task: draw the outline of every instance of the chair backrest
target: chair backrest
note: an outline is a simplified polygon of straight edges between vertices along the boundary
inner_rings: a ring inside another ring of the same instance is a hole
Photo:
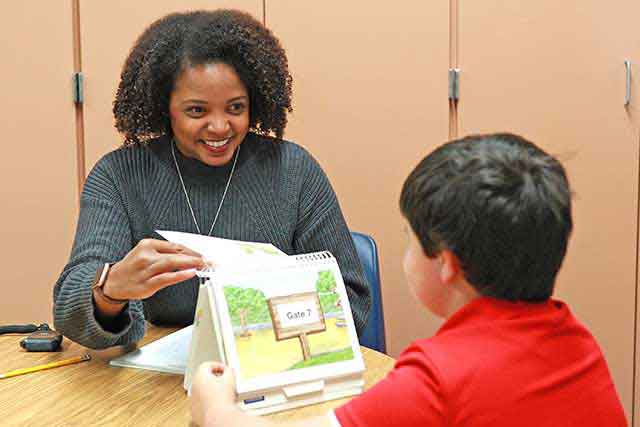
[[[371,288],[371,308],[366,326],[360,337],[360,344],[364,346],[380,352],[385,353],[386,349],[384,319],[379,270],[379,263],[376,244],[371,236],[356,232],[351,232],[354,243],[364,271],[365,276]]]

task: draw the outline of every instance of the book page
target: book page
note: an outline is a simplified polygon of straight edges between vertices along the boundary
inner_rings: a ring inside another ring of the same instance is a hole
[[[212,261],[215,265],[215,270],[224,269],[231,269],[242,267],[261,268],[281,262],[287,258],[286,254],[272,244],[225,239],[214,237],[182,232],[159,230],[155,231],[169,241],[183,245],[201,254],[206,259]]]
[[[364,366],[345,288],[337,263],[332,258],[308,262],[297,262],[287,267],[281,266],[267,270],[248,272],[225,272],[214,275],[211,279],[218,307],[229,364],[234,368],[238,393],[342,376],[364,371]]]
[[[207,361],[216,361],[226,364],[226,358],[224,352],[224,347],[213,293],[209,285],[205,284],[200,286],[194,319],[193,330],[188,362],[183,385],[186,390],[190,391],[193,376],[201,363]]]
[[[114,359],[109,362],[111,366],[136,368],[176,374],[184,374],[186,369],[192,333],[193,326],[189,326],[175,332],[124,355]]]

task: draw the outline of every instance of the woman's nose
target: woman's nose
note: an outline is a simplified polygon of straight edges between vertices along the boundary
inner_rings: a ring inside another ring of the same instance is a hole
[[[230,127],[229,121],[222,117],[214,117],[208,122],[207,129],[208,131],[217,135],[221,136],[225,136],[229,133]]]

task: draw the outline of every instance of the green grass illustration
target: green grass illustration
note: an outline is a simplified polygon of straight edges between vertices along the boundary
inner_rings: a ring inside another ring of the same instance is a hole
[[[295,364],[289,370],[304,368],[324,364],[337,362],[341,361],[350,360],[354,358],[353,350],[349,347],[335,352],[325,353],[313,356],[310,360],[306,361],[302,361]]]
[[[286,371],[290,369],[303,360],[302,352],[299,339],[294,338],[276,342],[273,329],[254,330],[250,336],[244,337],[236,335],[235,340],[238,358],[240,363],[240,374],[243,379],[248,379],[263,375],[273,374]],[[339,352],[346,348],[350,349],[351,341],[346,327],[336,327],[336,318],[328,318],[327,323],[327,332],[312,334],[308,337],[312,358],[321,355]],[[318,360],[317,364],[323,363]]]

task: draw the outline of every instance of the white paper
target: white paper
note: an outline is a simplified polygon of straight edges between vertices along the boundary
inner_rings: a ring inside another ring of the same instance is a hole
[[[231,269],[243,267],[259,268],[274,265],[272,264],[282,262],[288,258],[286,254],[272,244],[231,240],[183,232],[156,230],[156,232],[169,241],[183,245],[201,254],[205,259],[214,262],[216,271],[219,269]]]
[[[111,366],[136,368],[157,371],[176,374],[185,374],[192,334],[193,327],[192,325],[175,332],[124,355],[110,361]]]

